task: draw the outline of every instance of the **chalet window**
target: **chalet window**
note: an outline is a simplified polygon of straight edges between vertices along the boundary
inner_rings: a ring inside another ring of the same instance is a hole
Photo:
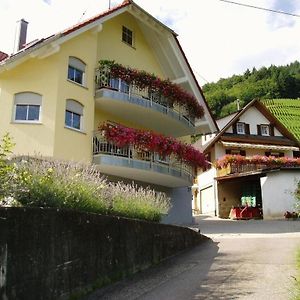
[[[247,124],[242,122],[238,122],[234,125],[233,126],[233,133],[242,134],[250,134],[250,128],[249,124]]]
[[[296,158],[300,158],[300,151],[293,151],[293,157]]]
[[[13,121],[16,122],[25,122],[36,123],[40,122],[41,118],[41,114],[42,96],[38,94],[30,92],[23,92],[15,95],[14,104],[14,114]]]
[[[68,72],[68,79],[79,84],[84,86],[85,84],[85,77],[86,67],[85,63],[78,59],[74,57],[69,57]]]
[[[265,156],[270,157],[268,156],[279,157],[284,157],[285,156],[283,152],[265,152]]]
[[[245,150],[237,149],[226,149],[225,152],[226,154],[233,155],[237,155],[246,156],[246,152]]]
[[[269,125],[261,125],[260,127],[261,131],[261,135],[264,136],[269,136],[270,134]]]
[[[259,125],[257,125],[257,135],[266,136],[274,136],[274,127],[273,125],[261,124]]]
[[[133,31],[124,26],[122,26],[122,41],[129,45],[133,47]]]

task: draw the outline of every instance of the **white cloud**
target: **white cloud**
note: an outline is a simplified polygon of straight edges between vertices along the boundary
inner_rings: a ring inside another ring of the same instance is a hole
[[[156,17],[179,34],[179,39],[188,58],[194,70],[209,81],[215,81],[222,77],[226,77],[236,73],[243,73],[246,68],[259,67],[272,64],[285,64],[300,58],[300,46],[298,41],[300,34],[300,19],[234,5],[215,0],[186,0],[182,1],[166,0],[135,0],[137,4]],[[65,0],[0,0],[0,50],[12,52],[15,22],[22,17],[29,21],[28,34],[28,40],[48,36],[72,25],[83,19],[99,13],[108,8],[109,0],[87,0],[83,1]],[[294,4],[299,0],[238,0],[241,2],[253,5],[283,10],[299,14],[300,7]],[[111,0],[112,5],[123,2],[121,0]],[[204,84],[203,80],[199,77],[199,83]]]

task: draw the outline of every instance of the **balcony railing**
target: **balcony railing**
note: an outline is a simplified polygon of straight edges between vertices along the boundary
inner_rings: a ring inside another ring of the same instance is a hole
[[[232,163],[227,165],[227,167],[220,169],[217,170],[217,175],[218,177],[227,175],[236,174],[248,173],[260,171],[266,169],[272,168],[273,167],[269,165],[263,164],[240,164]],[[272,166],[274,167],[276,167],[277,166]]]
[[[130,160],[139,160],[149,162],[150,168],[155,165],[160,166],[158,165],[168,168],[170,173],[171,169],[177,171],[181,174],[184,174],[192,179],[194,175],[194,168],[177,160],[171,156],[166,157],[162,158],[158,154],[147,151],[139,150],[130,145],[125,147],[119,147],[109,142],[102,136],[101,132],[95,132],[93,138],[93,156],[97,155],[102,154],[126,158]]]
[[[146,101],[148,101],[148,106],[152,107],[154,103],[159,105],[164,113],[167,114],[171,111],[176,113],[179,119],[184,119],[190,126],[194,126],[195,122],[195,118],[188,115],[187,110],[182,107],[183,106],[176,107],[170,104],[167,98],[166,98],[158,92],[150,89],[149,87],[141,88],[135,85],[134,83],[128,84],[123,80],[116,78],[112,77],[109,70],[96,69],[96,91],[105,88],[117,91],[124,94],[128,95],[129,99],[134,98],[141,98]]]

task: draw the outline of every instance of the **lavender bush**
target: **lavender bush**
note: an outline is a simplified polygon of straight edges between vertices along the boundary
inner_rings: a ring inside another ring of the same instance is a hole
[[[87,165],[71,162],[67,162],[35,157],[37,158],[14,159],[13,168],[10,178],[10,190],[6,191],[6,195],[2,194],[2,201],[0,201],[0,205],[20,206],[43,207],[52,207],[78,210],[88,212],[92,212],[104,214],[109,214],[154,221],[159,221],[162,215],[167,213],[170,207],[170,200],[162,193],[158,193],[148,188],[139,187],[133,184],[129,185],[120,182],[116,183],[109,182],[100,173],[96,166]]]

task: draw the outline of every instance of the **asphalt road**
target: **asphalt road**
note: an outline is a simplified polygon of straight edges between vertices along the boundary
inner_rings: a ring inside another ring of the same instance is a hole
[[[289,300],[292,295],[292,286],[295,280],[295,257],[296,249],[300,247],[300,221],[243,221],[217,220],[209,218],[201,218],[194,227],[201,229],[201,233],[211,237],[205,244],[188,251],[166,261],[158,266],[135,275],[131,278],[97,291],[86,299],[90,300],[103,299],[141,299],[154,300],[217,299],[256,299]]]

